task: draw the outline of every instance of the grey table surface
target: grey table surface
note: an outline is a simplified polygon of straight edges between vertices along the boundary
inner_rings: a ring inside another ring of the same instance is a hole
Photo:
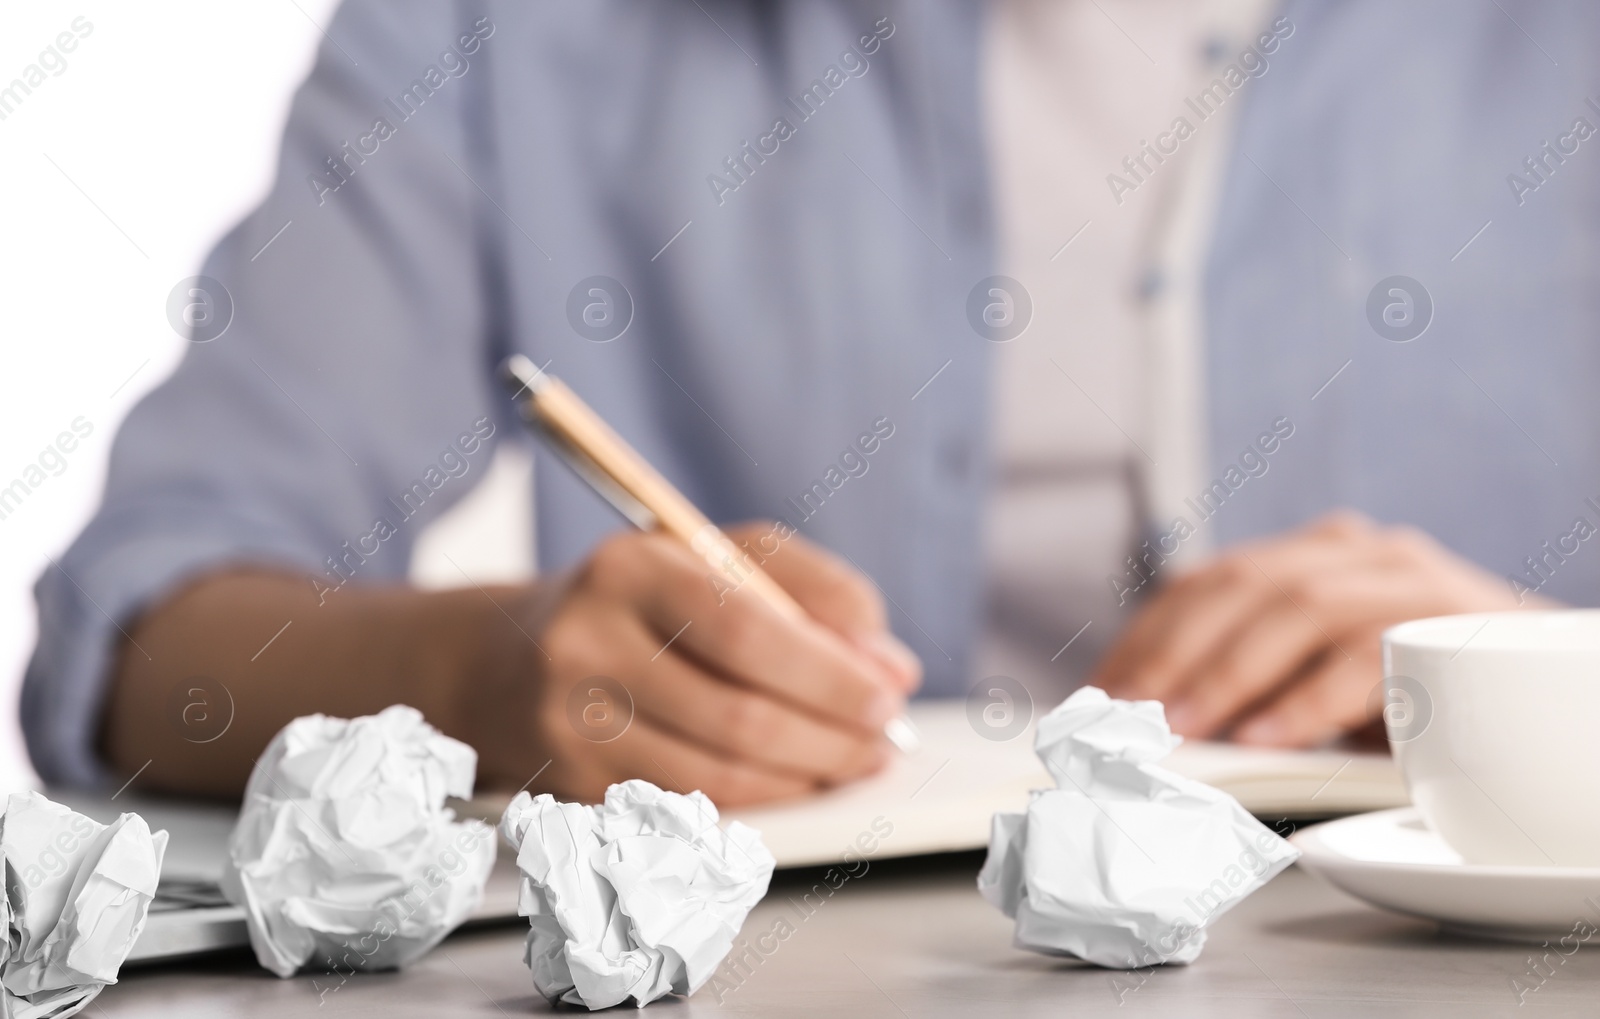
[[[745,976],[705,988],[691,999],[667,999],[650,1006],[650,1016],[732,1014],[736,1015],[889,1017],[1113,1015],[1207,1017],[1377,1017],[1600,1016],[1600,947],[1585,946],[1540,977],[1530,975],[1529,960],[1539,947],[1477,941],[1441,933],[1434,924],[1374,910],[1293,867],[1217,922],[1197,963],[1124,974],[1019,950],[1011,946],[1011,923],[978,896],[973,881],[982,856],[965,854],[912,861],[882,861],[841,888],[802,922],[792,906],[819,876],[817,872],[781,873],[743,928],[746,937],[772,930],[786,916],[794,932]],[[257,968],[248,953],[134,969],[102,994],[85,1014],[96,1017],[385,1016],[514,1016],[549,1012],[521,960],[523,926],[507,924],[459,932],[404,972],[278,979]],[[1511,980],[1536,986],[1520,1004]]]

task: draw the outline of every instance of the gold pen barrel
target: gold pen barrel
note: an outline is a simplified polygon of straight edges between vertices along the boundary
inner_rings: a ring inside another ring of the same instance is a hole
[[[502,373],[529,424],[547,435],[590,485],[637,525],[653,517],[655,526],[683,542],[736,590],[746,587],[789,620],[809,619],[801,604],[741,551],[737,545],[642,457],[566,385],[539,369],[524,355],[514,355],[502,364]],[[915,728],[907,718],[892,719],[885,728],[885,737],[904,753],[911,753],[921,744]]]

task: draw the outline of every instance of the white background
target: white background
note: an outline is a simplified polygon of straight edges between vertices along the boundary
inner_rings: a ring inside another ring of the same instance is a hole
[[[79,415],[93,424],[93,434],[0,525],[0,792],[33,783],[16,716],[17,692],[36,634],[31,585],[78,533],[98,502],[114,430],[134,402],[170,373],[187,344],[168,324],[164,305],[176,282],[197,272],[208,249],[267,192],[292,91],[305,76],[336,0],[219,0],[138,4],[30,2],[0,4],[0,88],[23,72],[80,15],[93,25],[59,75],[48,77],[0,122],[0,488],[11,483]],[[526,456],[509,452],[496,461],[494,480],[430,534],[412,573],[429,583],[441,543],[480,581],[519,575],[528,570]]]

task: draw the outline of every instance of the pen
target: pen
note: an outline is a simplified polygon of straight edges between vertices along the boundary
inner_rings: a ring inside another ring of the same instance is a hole
[[[660,530],[683,542],[735,587],[746,586],[786,618],[796,620],[808,618],[803,608],[787,591],[740,552],[739,547],[647,462],[567,386],[541,369],[520,353],[507,358],[500,370],[525,423],[545,440],[579,476],[640,530]],[[885,724],[884,736],[903,753],[911,753],[921,745],[914,725],[902,715]]]

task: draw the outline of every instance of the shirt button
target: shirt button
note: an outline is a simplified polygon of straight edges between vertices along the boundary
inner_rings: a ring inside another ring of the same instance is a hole
[[[1163,294],[1167,285],[1167,281],[1164,271],[1158,266],[1149,266],[1142,273],[1135,286],[1135,293],[1140,302],[1145,303],[1152,302]]]
[[[953,223],[958,232],[970,237],[980,236],[985,233],[987,216],[989,209],[987,197],[979,191],[974,190],[964,192],[954,199],[952,211]]]
[[[960,481],[966,480],[971,468],[971,443],[963,438],[953,438],[942,443],[939,449],[939,458],[940,466],[946,474]]]

